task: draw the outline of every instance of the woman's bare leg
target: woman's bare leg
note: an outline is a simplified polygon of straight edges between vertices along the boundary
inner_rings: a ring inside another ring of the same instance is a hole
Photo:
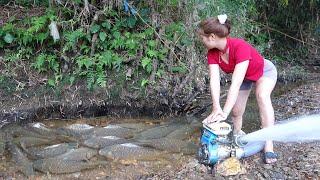
[[[245,111],[247,101],[250,94],[251,89],[247,89],[249,90],[240,90],[235,104],[232,110],[231,117],[233,122],[234,128],[234,133],[238,133],[240,132],[242,127],[243,115]]]
[[[261,77],[256,83],[256,96],[259,108],[260,115],[262,127],[263,128],[269,127],[274,125],[275,118],[274,115],[274,111],[271,100],[271,94],[275,86],[276,82],[276,81],[270,78],[266,77]],[[270,139],[270,141],[266,141],[266,144],[264,150],[266,152],[273,152],[273,143]],[[272,163],[276,161],[276,159],[266,159],[267,163]]]

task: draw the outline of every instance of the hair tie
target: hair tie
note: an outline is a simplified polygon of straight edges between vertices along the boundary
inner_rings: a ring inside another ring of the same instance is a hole
[[[222,15],[218,15],[218,19],[220,24],[225,24],[225,23],[227,19],[227,15],[225,14],[220,14]]]

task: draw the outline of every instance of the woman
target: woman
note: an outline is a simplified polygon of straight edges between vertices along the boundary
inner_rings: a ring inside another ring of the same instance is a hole
[[[252,46],[242,39],[228,37],[230,33],[231,25],[226,15],[219,15],[218,18],[211,18],[204,20],[200,23],[199,33],[202,41],[208,50],[207,58],[209,66],[210,83],[210,87],[213,104],[213,108],[212,112],[202,123],[212,123],[226,120],[227,116],[231,113],[232,119],[234,126],[234,133],[238,134],[241,133],[242,121],[242,117],[244,113],[248,97],[250,93],[252,85],[255,84],[256,88],[255,90],[256,98],[258,103],[261,122],[263,128],[269,127],[274,125],[274,112],[270,96],[273,90],[277,80],[277,71],[274,65],[270,61],[263,58]],[[220,80],[219,67],[226,73],[232,73],[232,79],[230,88],[228,92],[227,99],[223,109],[220,106],[219,98],[220,94]],[[264,152],[264,161],[269,164],[277,161],[277,155],[273,150],[273,145],[272,141],[266,141]]]

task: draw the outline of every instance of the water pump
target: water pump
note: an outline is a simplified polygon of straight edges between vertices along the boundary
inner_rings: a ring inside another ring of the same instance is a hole
[[[198,151],[198,159],[200,163],[211,166],[215,165],[216,163],[229,157],[236,157],[238,158],[247,157],[260,151],[261,151],[264,146],[264,142],[260,142],[246,143],[241,141],[241,136],[234,135],[232,129],[231,125],[225,122],[220,122],[222,123],[217,123],[208,125],[204,124],[200,141],[200,147]]]

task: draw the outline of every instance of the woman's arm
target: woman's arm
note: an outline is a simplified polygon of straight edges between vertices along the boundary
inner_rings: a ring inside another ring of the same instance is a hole
[[[220,109],[221,109],[220,104],[220,75],[219,68],[218,64],[210,64],[209,67],[210,85],[210,89],[213,105],[213,111]]]
[[[228,92],[227,98],[223,111],[225,114],[225,118],[228,116],[236,102],[237,98],[239,93],[240,87],[244,79],[249,64],[249,60],[246,60],[242,62],[237,64],[236,64],[232,77],[231,85]]]
[[[223,113],[221,108],[220,105],[220,77],[219,66],[216,64],[210,64],[209,67],[210,86],[210,90],[212,99],[212,106],[213,108],[211,113],[206,119],[202,122],[206,124],[214,122],[213,120],[217,117],[216,116]]]

